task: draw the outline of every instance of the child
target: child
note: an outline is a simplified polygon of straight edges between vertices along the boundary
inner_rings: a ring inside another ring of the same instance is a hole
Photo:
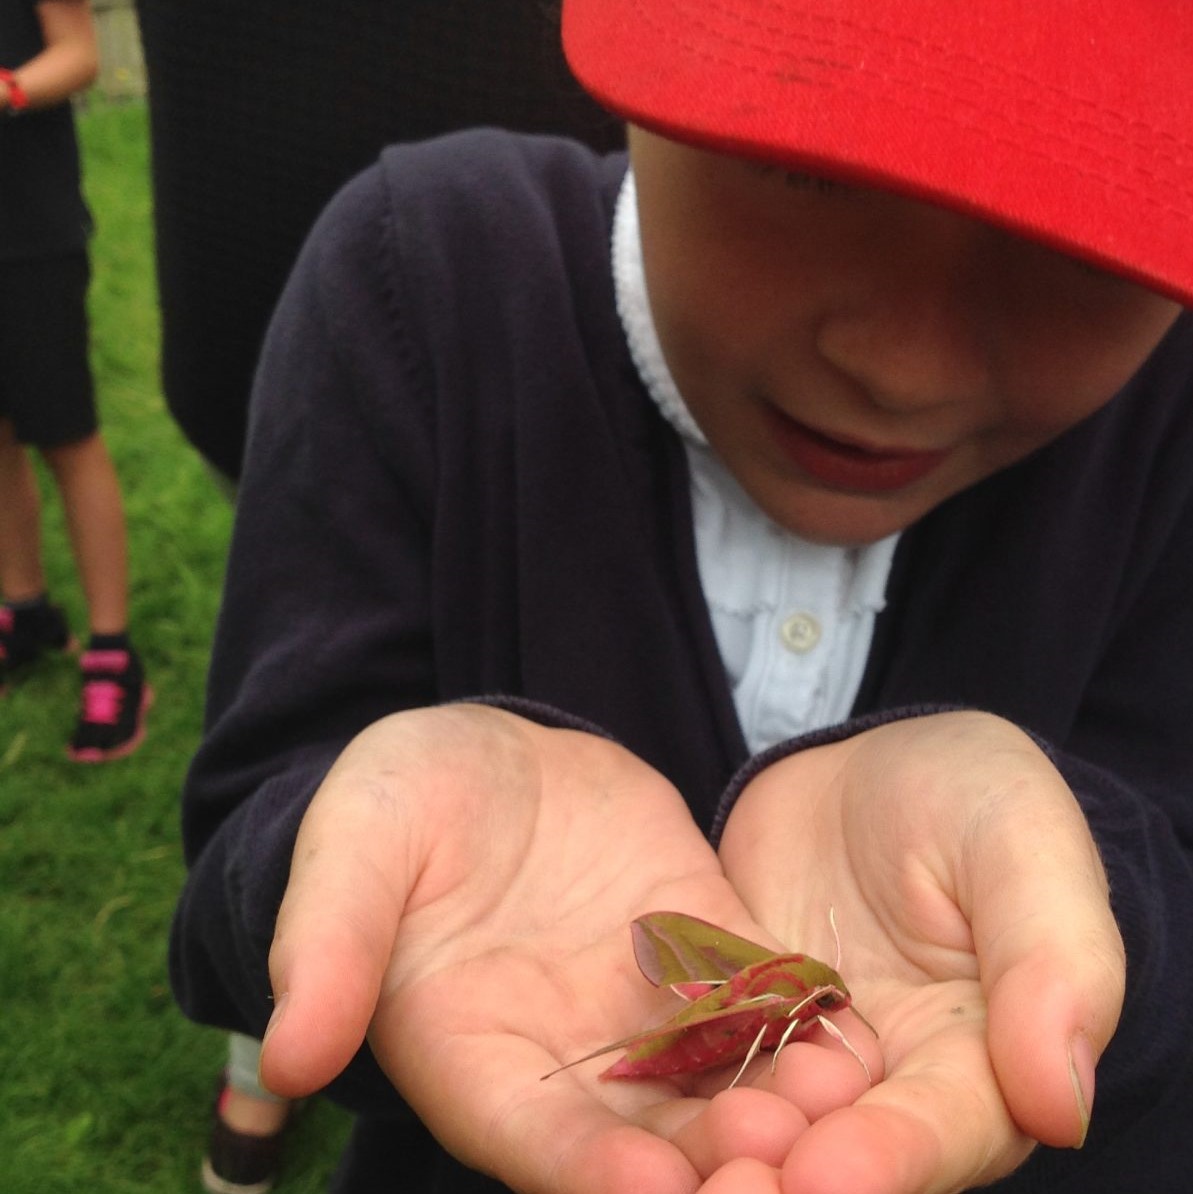
[[[137,12],[149,83],[164,389],[168,407],[204,458],[231,481],[240,473],[253,371],[268,319],[311,224],[339,186],[373,160],[385,145],[481,123],[577,136],[600,149],[624,146],[623,126],[584,93],[566,73],[556,20],[546,20],[538,0],[438,0],[433,4],[377,4],[375,0],[337,0],[336,5],[290,6],[282,23],[274,0],[238,0],[234,22],[223,7],[184,0],[138,0]],[[208,1189],[260,1189],[272,1179],[290,1109],[258,1088],[252,1040],[233,1032],[203,1172]],[[278,145],[302,145],[302,153],[278,154]]]
[[[67,649],[73,644],[61,610],[49,602],[40,556],[40,500],[25,444],[36,445],[49,466],[65,506],[69,532],[88,607],[91,637],[82,657],[82,709],[67,751],[76,762],[99,762],[127,755],[140,744],[150,692],[128,636],[126,539],[118,480],[97,427],[88,357],[85,299],[89,273],[86,244],[91,223],[80,191],[78,155],[69,96],[93,82],[97,68],[95,36],[87,0],[0,0],[0,387],[0,676],[50,650]]]
[[[276,314],[260,367],[203,742],[183,797],[189,875],[171,940],[174,986],[189,1015],[265,1036],[264,1082],[288,1098],[325,1086],[359,1114],[336,1190],[866,1192],[1181,1189],[1189,1168],[1192,936],[1178,928],[1190,900],[1193,526],[1193,201],[1188,189],[1193,49],[1174,5],[1167,22],[1129,0],[1044,12],[997,0],[964,17],[944,1],[565,0],[564,43],[581,83],[632,124],[629,164],[559,141],[480,132],[390,151],[335,201],[310,239]],[[878,1039],[847,1011],[834,1019],[874,1081],[828,1036],[790,1045],[726,1092],[735,1067],[650,1082],[596,1080],[597,1064],[541,1075],[675,1011],[633,966],[628,921],[670,907],[832,961],[831,909],[841,937],[840,972]]]
[[[433,4],[340,0],[333,6],[290,6],[284,26],[271,0],[242,0],[232,21],[221,7],[184,0],[137,0],[138,22],[148,71],[164,390],[168,407],[191,442],[216,469],[234,481],[240,474],[252,377],[268,319],[307,231],[335,191],[387,145],[477,124],[574,135],[609,150],[624,143],[621,127],[569,79],[558,44],[558,30],[540,14],[540,0],[438,0]]]

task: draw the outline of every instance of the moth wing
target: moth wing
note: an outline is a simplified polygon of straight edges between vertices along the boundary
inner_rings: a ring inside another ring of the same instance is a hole
[[[543,1075],[542,1081],[563,1071],[593,1059],[614,1051],[630,1048],[639,1044],[647,1037],[653,1034],[648,1033],[629,1037],[603,1046],[583,1056],[570,1061]]]
[[[626,1050],[627,1061],[634,1062],[666,1052],[680,1042],[686,1033],[701,1024],[734,1018],[741,1019],[776,1018],[792,1001],[778,996],[762,995],[746,1001],[728,1004],[718,1001],[723,992],[716,990],[680,1009],[677,1014],[654,1028],[605,1045],[550,1072],[544,1078],[582,1063],[618,1050]]]
[[[662,911],[645,914],[631,924],[635,957],[644,976],[656,986],[673,986],[688,998],[683,989],[685,984],[724,982],[744,968],[774,957],[774,951],[703,920],[683,913]]]

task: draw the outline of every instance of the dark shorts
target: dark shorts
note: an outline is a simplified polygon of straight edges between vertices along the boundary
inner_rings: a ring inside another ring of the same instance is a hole
[[[47,259],[24,261],[0,261],[0,415],[13,423],[18,441],[46,449],[86,439],[98,429],[93,381],[89,363],[86,299],[90,270],[85,252]]]

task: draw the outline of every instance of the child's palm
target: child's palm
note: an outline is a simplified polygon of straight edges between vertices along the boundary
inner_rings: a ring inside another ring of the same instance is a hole
[[[1088,1040],[1094,1054],[1104,1048],[1122,1007],[1122,949],[1089,831],[1063,779],[1025,734],[991,716],[957,713],[896,722],[837,744],[787,758],[767,769],[745,790],[727,826],[720,855],[727,874],[759,923],[795,944],[812,930],[825,943],[830,903],[841,931],[841,971],[859,1009],[877,1027],[887,1076],[852,1107],[827,1118],[799,1140],[784,1168],[784,1190],[876,1192],[947,1191],[986,1183],[1010,1171],[1030,1152],[1033,1138],[1057,1145],[1076,1145],[1084,1130],[1068,1052],[1075,1034]],[[809,876],[807,882],[781,882],[781,875]]]
[[[744,1155],[768,1161],[759,1191],[774,1189],[776,1170],[807,1121],[790,1099],[748,1088],[708,1101],[733,1075],[675,1083],[599,1082],[592,1064],[543,1080],[544,1074],[606,1042],[648,1026],[673,1011],[674,996],[654,990],[634,965],[628,923],[635,916],[658,907],[680,907],[760,937],[677,793],[653,770],[616,745],[587,735],[548,730],[494,711],[458,707],[399,716],[363,734],[338,763],[304,822],[272,959],[276,990],[290,993],[264,1051],[264,1077],[279,1092],[298,1095],[336,1076],[367,1031],[373,1052],[397,1088],[452,1153],[521,1190],[583,1194],[641,1189],[656,1194],[687,1194],[727,1162]],[[843,1078],[839,1065],[815,1096],[835,1083],[840,1104],[856,1097],[866,1082],[850,1058]]]

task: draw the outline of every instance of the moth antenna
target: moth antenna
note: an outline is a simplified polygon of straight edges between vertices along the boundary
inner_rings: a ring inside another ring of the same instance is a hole
[[[830,903],[829,912],[829,920],[835,943],[836,955],[833,969],[839,972],[842,954],[841,940],[836,922],[835,909]]]

